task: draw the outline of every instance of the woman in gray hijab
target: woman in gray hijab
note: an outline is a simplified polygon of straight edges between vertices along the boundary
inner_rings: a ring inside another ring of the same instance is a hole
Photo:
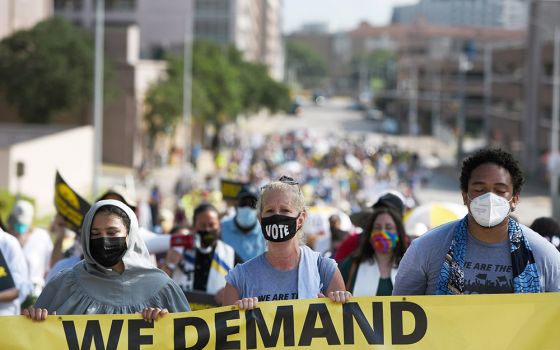
[[[188,302],[179,286],[162,271],[154,267],[149,258],[149,254],[144,243],[140,238],[137,219],[131,209],[123,203],[115,200],[103,200],[94,204],[85,216],[82,228],[81,240],[85,258],[73,267],[62,271],[47,284],[33,307],[24,310],[24,315],[34,320],[45,320],[48,314],[129,314],[141,312],[146,321],[152,321],[170,312],[180,312],[191,311]]]

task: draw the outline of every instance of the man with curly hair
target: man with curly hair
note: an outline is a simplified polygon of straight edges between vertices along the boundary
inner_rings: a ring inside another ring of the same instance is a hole
[[[464,160],[460,177],[460,186],[464,203],[470,212],[462,219],[438,227],[413,241],[403,258],[396,279],[392,295],[424,295],[522,293],[555,292],[560,290],[560,254],[553,245],[531,229],[515,221],[509,214],[514,211],[520,200],[520,192],[524,182],[523,175],[518,163],[511,154],[498,149],[483,149]]]

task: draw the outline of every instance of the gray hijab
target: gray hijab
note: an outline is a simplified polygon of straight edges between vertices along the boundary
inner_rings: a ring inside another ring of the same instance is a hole
[[[37,300],[35,307],[46,308],[51,312],[55,311],[59,314],[127,314],[140,312],[146,307],[155,307],[166,308],[171,312],[190,311],[190,307],[180,287],[162,271],[154,267],[150,260],[149,253],[139,234],[138,222],[135,214],[131,209],[120,201],[112,200],[103,200],[94,204],[87,213],[83,221],[81,240],[85,259],[76,264],[73,268],[62,271],[49,282]],[[122,259],[124,266],[124,271],[119,273],[109,268],[104,267],[94,260],[90,251],[90,234],[92,222],[97,211],[102,207],[107,205],[116,206],[126,213],[130,220],[130,228],[127,238],[127,250]]]

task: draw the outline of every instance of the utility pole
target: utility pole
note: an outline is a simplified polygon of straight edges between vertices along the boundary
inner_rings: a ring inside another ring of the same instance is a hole
[[[523,119],[522,137],[523,141],[522,154],[522,162],[526,172],[529,177],[535,176],[538,158],[537,135],[537,128],[539,120],[539,106],[541,67],[541,55],[540,30],[538,26],[541,0],[531,0],[529,12],[529,23],[526,48],[526,67],[525,74],[526,78],[525,89],[525,107]]]
[[[432,136],[436,137],[437,139],[441,139],[441,67],[438,65],[433,65],[431,69],[432,81],[432,88],[433,90],[431,99],[432,115]]]
[[[93,172],[92,195],[95,199],[100,188],[100,182],[103,147],[103,80],[104,48],[104,0],[97,0],[96,5],[95,40],[95,55],[94,78],[94,103],[93,107],[94,121],[94,161]]]
[[[560,163],[558,159],[559,157],[559,135],[560,113],[560,26],[556,25],[554,32],[554,39],[553,93],[552,99],[553,103],[551,121],[552,119],[551,138],[551,152],[549,161],[551,165],[550,170],[550,185],[552,205],[552,214],[555,219],[560,219],[560,199],[558,190],[559,190],[559,168]]]
[[[456,129],[457,127],[457,163],[459,169],[461,166],[464,155],[463,146],[463,142],[465,130],[465,106],[466,74],[468,67],[469,63],[466,54],[461,53],[459,57],[458,67],[459,79],[458,83],[459,95],[459,110],[457,114]]]
[[[191,161],[192,133],[191,119],[192,95],[192,59],[194,28],[195,4],[194,0],[187,1],[187,6],[185,20],[185,32],[183,78],[183,104],[182,119],[185,139],[183,140],[185,148],[184,151],[183,160],[185,165]]]
[[[492,95],[493,73],[493,56],[493,49],[490,43],[487,43],[484,49],[484,108],[483,112],[484,116],[484,137],[489,143],[491,139],[492,127],[491,111]]]
[[[410,62],[409,83],[409,102],[408,125],[409,135],[414,136],[418,134],[418,69],[412,58]]]

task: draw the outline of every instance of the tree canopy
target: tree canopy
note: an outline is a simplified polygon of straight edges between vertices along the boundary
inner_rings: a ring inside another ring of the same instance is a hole
[[[293,41],[287,41],[286,46],[286,64],[289,69],[293,69],[297,76],[297,80],[307,88],[319,87],[323,81],[327,76],[327,65],[325,59],[318,53],[312,49],[300,43]]]
[[[366,74],[363,78],[367,79],[369,88],[376,93],[384,89],[391,88],[395,88],[396,84],[396,71],[395,62],[396,60],[394,51],[384,50],[375,50],[375,51],[365,54],[354,56],[351,61],[352,70],[352,74],[355,81],[360,80],[360,74]]]
[[[19,31],[0,41],[0,88],[5,94],[7,101],[16,108],[23,121],[29,123],[47,123],[55,113],[66,111],[82,106],[90,100],[92,94],[93,76],[93,43],[90,35],[66,21],[58,17],[53,17],[37,24],[30,30]]]
[[[235,119],[238,114],[255,112],[263,108],[267,108],[272,112],[287,108],[289,104],[289,93],[286,86],[273,80],[269,77],[265,66],[245,61],[239,51],[234,48],[226,48],[207,42],[197,42],[193,45],[192,70],[192,118],[202,123],[209,123],[218,127]],[[146,98],[147,112],[144,116],[148,126],[149,135],[152,140],[159,134],[171,132],[176,126],[182,114],[183,72],[183,57],[171,56],[167,58],[167,78],[154,84],[148,91]]]

